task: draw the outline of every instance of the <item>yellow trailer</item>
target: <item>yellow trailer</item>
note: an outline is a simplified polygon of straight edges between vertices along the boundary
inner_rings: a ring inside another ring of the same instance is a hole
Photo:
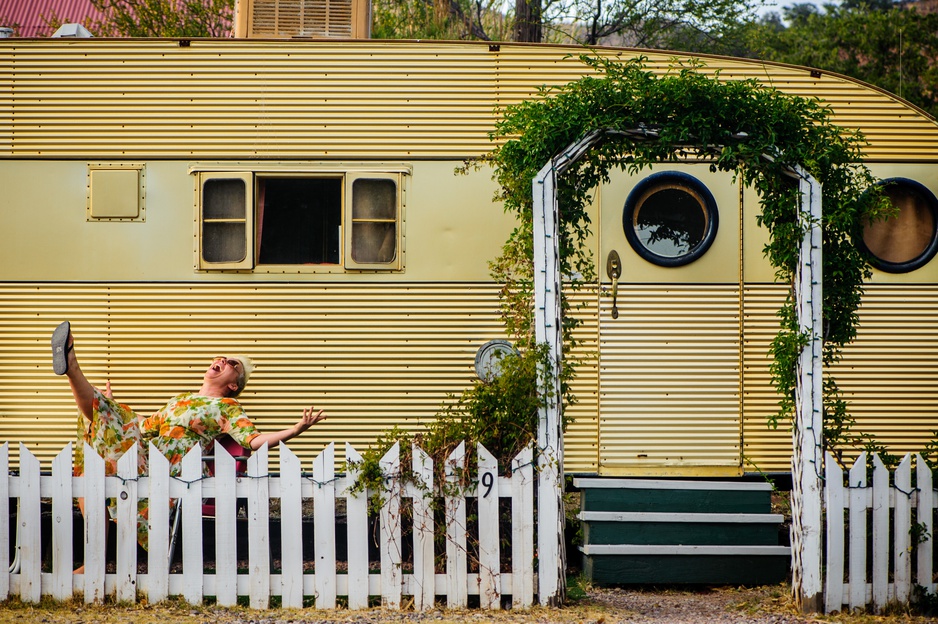
[[[514,224],[492,198],[496,189],[488,171],[456,176],[453,169],[492,148],[488,135],[504,106],[535,96],[538,86],[565,83],[585,75],[578,48],[545,45],[357,40],[0,39],[2,81],[0,152],[0,232],[0,440],[25,443],[46,460],[74,437],[76,413],[66,382],[52,374],[48,336],[62,318],[72,321],[85,374],[99,384],[110,378],[117,398],[140,411],[154,410],[174,394],[194,387],[214,354],[249,353],[259,364],[242,401],[262,429],[286,426],[309,402],[326,409],[330,419],[290,445],[307,461],[326,441],[347,440],[363,448],[389,426],[418,427],[473,380],[475,352],[488,341],[505,337],[498,315],[497,289],[487,270]],[[584,294],[584,352],[596,355],[579,373],[566,443],[566,472],[583,474],[721,476],[789,470],[789,433],[766,428],[777,399],[769,383],[767,351],[784,291],[761,252],[767,235],[755,223],[755,193],[701,163],[689,162],[632,175],[620,172],[595,193],[592,247],[602,277]],[[820,98],[832,107],[834,122],[867,135],[866,161],[877,176],[894,179],[900,219],[870,231],[866,241],[880,260],[863,307],[861,334],[837,372],[860,424],[897,451],[918,450],[930,438],[938,378],[932,356],[938,341],[938,264],[933,260],[938,222],[938,127],[932,118],[896,97],[849,78],[809,69],[727,57],[703,57],[707,70],[730,80],[753,78],[792,94]],[[653,235],[656,218],[681,219],[686,246],[661,247]],[[667,72],[673,53],[604,48],[596,53],[627,58],[643,53],[654,71]],[[616,319],[612,316],[611,278],[602,270],[612,250],[621,258]]]

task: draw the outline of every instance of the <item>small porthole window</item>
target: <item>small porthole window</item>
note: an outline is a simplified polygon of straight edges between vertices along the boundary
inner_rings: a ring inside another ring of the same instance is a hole
[[[632,191],[627,198],[623,215],[623,226],[627,239],[634,250],[643,258],[657,265],[669,267],[683,266],[701,257],[710,247],[717,233],[718,219],[716,204],[711,193],[700,181],[690,175],[678,172],[660,172],[645,178]]]
[[[871,264],[878,269],[892,273],[903,273],[915,270],[928,263],[938,251],[938,201],[933,193],[921,184],[912,180],[903,178],[893,178],[882,181],[884,193],[898,211],[894,217],[865,224],[861,245],[869,254]]]

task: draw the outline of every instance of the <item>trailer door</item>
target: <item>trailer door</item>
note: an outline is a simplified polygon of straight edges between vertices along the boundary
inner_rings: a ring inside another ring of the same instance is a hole
[[[620,174],[601,189],[601,215],[598,265],[602,284],[599,311],[599,423],[598,472],[604,475],[724,475],[741,473],[741,280],[740,191],[728,174],[711,173],[706,165],[657,167],[637,175]]]

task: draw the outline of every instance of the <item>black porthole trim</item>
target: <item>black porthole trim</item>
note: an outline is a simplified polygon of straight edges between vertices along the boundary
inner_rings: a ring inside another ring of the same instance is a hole
[[[897,274],[911,272],[920,268],[930,262],[938,251],[938,198],[924,185],[912,179],[900,177],[894,177],[881,180],[878,184],[882,186],[891,185],[902,185],[916,192],[925,199],[932,213],[935,229],[932,233],[931,241],[924,251],[916,257],[906,262],[899,263],[887,261],[877,257],[867,246],[861,232],[858,238],[858,247],[864,252],[872,266],[884,272]]]
[[[692,263],[704,255],[709,249],[716,237],[719,221],[716,201],[706,185],[696,178],[683,172],[666,171],[653,174],[640,181],[627,196],[623,213],[623,227],[627,240],[635,252],[644,259],[654,264],[665,267],[679,267]],[[639,238],[633,226],[635,211],[642,208],[637,204],[659,185],[663,190],[669,186],[685,187],[688,193],[697,199],[706,215],[707,220],[701,240],[686,253],[679,256],[663,256],[649,249]]]

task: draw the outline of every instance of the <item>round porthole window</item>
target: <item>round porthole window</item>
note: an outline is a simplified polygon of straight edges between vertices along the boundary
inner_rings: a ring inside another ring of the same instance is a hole
[[[709,190],[696,178],[680,172],[660,172],[645,178],[632,191],[626,200],[623,218],[623,226],[627,239],[632,247],[641,257],[657,265],[671,267],[686,265],[701,257],[709,248],[717,234],[718,218],[716,204]]]
[[[882,181],[883,191],[899,212],[893,217],[866,224],[863,230],[861,245],[869,254],[871,263],[875,268],[892,273],[905,273],[919,268],[929,262],[938,250],[938,201],[933,193],[921,184],[912,180],[903,178],[893,178]]]

